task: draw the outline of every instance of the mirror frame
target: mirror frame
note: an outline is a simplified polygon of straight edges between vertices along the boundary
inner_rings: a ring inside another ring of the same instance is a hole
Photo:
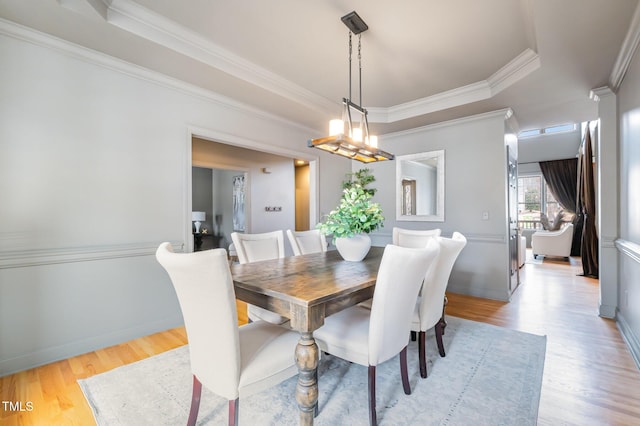
[[[445,150],[432,151],[406,155],[396,156],[396,221],[421,221],[444,222],[445,212]],[[437,157],[438,167],[437,166],[436,210],[436,214],[432,215],[402,215],[402,201],[403,197],[402,184],[403,175],[402,172],[402,161],[418,161]]]

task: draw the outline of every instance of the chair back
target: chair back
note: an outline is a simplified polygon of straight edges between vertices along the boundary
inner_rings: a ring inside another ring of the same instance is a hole
[[[259,261],[275,259],[284,257],[284,239],[282,230],[272,232],[253,234],[248,234],[233,232],[231,237],[236,249],[239,262],[242,264]]]
[[[427,271],[439,254],[439,246],[437,241],[433,239],[423,248],[406,248],[393,245],[386,245],[378,272],[371,310],[369,328],[369,365],[377,365],[397,355],[408,343],[414,308],[420,287]]]
[[[439,321],[442,316],[445,293],[453,266],[458,256],[467,243],[466,238],[460,233],[454,232],[451,238],[437,237],[440,245],[440,253],[437,262],[435,262],[425,278],[421,293],[419,312],[420,320],[420,329],[425,331],[431,328]]]
[[[313,253],[323,252],[327,252],[327,244],[325,235],[318,230],[298,231],[298,232],[288,229],[286,232],[293,251],[295,256]]]
[[[219,395],[231,399],[236,399],[240,374],[240,349],[234,288],[225,249],[217,249],[191,253],[174,253],[170,243],[165,242],[160,245],[156,252],[156,258],[162,267],[167,271],[175,290],[183,316],[188,339],[191,368],[192,372],[202,384]]]
[[[393,244],[401,247],[418,248],[424,248],[430,239],[441,235],[441,229],[425,230],[413,230],[394,227],[393,230]]]

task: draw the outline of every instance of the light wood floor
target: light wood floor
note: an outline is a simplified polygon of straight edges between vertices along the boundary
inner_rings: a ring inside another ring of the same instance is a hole
[[[544,425],[640,425],[640,374],[614,322],[597,316],[598,280],[576,276],[581,272],[579,260],[572,258],[570,266],[566,262],[545,260],[542,264],[526,264],[521,271],[523,282],[510,303],[493,301],[454,294],[449,294],[448,314],[532,333],[547,335],[547,348],[538,423]],[[33,410],[20,412],[6,411],[0,404],[0,425],[95,425],[90,409],[76,381],[83,378],[186,344],[184,329],[177,328],[23,372],[0,378],[0,401],[32,401]],[[243,304],[239,303],[239,322],[246,322],[246,311]]]

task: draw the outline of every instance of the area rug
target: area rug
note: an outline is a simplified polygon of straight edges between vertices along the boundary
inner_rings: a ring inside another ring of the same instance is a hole
[[[547,338],[448,316],[448,325],[444,338],[447,355],[443,359],[437,354],[434,334],[427,334],[428,379],[419,378],[417,343],[411,341],[408,352],[410,382],[413,392],[409,397],[402,392],[398,356],[377,368],[377,410],[379,425],[536,425]],[[181,425],[186,423],[190,403],[192,378],[189,367],[188,347],[184,346],[83,380],[79,383],[93,411],[97,424],[103,426]],[[367,368],[325,355],[319,364],[319,414],[315,421],[316,425],[368,425]],[[246,425],[298,425],[299,417],[294,396],[296,381],[294,377],[267,391],[240,400],[239,423]],[[204,389],[198,421],[198,425],[222,425],[227,423],[227,401]]]

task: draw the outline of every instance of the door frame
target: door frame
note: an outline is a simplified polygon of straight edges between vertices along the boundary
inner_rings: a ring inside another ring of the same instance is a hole
[[[194,165],[192,159],[192,141],[194,137],[201,139],[233,146],[291,158],[306,160],[309,165],[309,220],[310,224],[318,223],[319,213],[319,157],[312,153],[279,146],[275,146],[261,142],[214,130],[195,126],[187,126],[184,148],[184,180],[185,184],[183,198],[183,210],[186,217],[191,218],[192,202],[192,169]],[[185,252],[193,252],[193,243],[191,222],[186,222],[184,227]],[[205,167],[228,168],[230,166],[210,164],[196,164],[197,167]],[[251,199],[249,199],[246,208],[249,212]],[[251,177],[247,176],[247,185],[250,185]],[[251,214],[246,214],[247,219]]]

